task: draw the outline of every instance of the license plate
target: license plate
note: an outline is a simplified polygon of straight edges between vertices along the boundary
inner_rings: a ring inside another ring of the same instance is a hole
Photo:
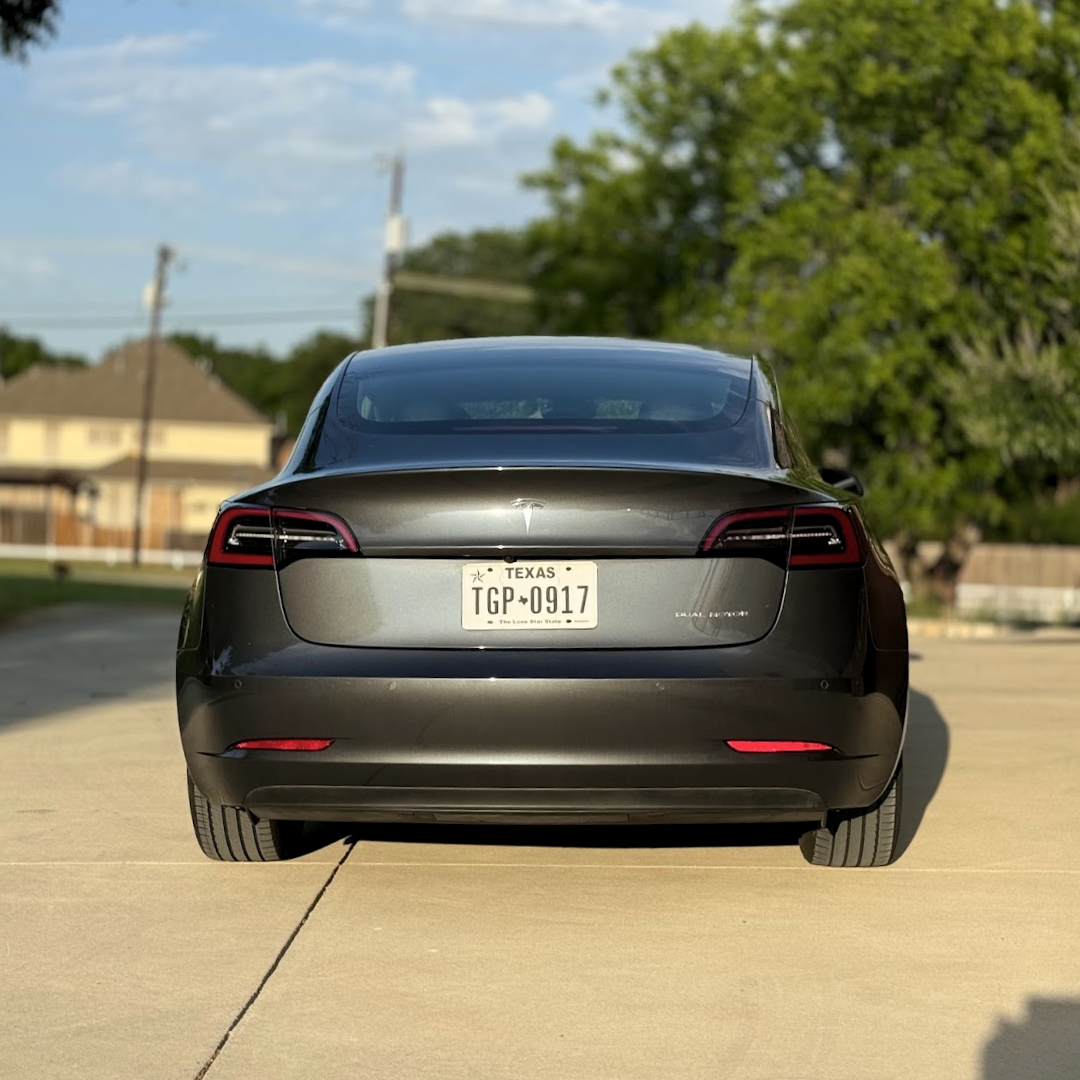
[[[462,625],[465,630],[529,630],[590,629],[597,627],[597,568],[595,563],[579,561],[534,561],[509,563],[494,561],[482,563],[466,563],[462,570]]]

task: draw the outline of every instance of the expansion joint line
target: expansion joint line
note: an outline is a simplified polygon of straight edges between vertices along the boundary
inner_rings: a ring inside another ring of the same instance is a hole
[[[299,921],[289,935],[255,989],[234,1018],[210,1056],[197,1073],[194,1080],[204,1080],[228,1042],[231,1036],[259,997],[293,943],[329,888],[337,874],[355,847],[355,841],[350,844],[304,912]]]

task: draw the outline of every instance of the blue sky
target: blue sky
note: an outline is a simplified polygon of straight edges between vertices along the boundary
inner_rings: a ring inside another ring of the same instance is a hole
[[[165,328],[209,331],[226,343],[267,346],[279,354],[320,326],[353,330],[359,298],[372,288],[378,270],[387,185],[378,157],[401,148],[408,156],[405,201],[411,243],[421,243],[441,230],[520,224],[541,207],[516,181],[522,172],[541,166],[556,135],[580,137],[607,120],[590,102],[612,64],[668,27],[696,20],[719,25],[732,5],[726,0],[66,0],[59,37],[23,65],[0,62],[0,324],[92,358],[146,326],[139,302],[159,240],[172,244],[182,261],[171,282]],[[255,313],[319,312],[296,321],[238,321]],[[63,321],[99,321],[97,326],[65,327]]]

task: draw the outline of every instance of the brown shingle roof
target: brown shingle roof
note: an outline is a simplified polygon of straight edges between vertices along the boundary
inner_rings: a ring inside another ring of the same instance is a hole
[[[97,364],[86,368],[66,369],[37,366],[0,385],[0,415],[73,416],[118,419],[139,419],[142,413],[143,377],[147,361],[147,341],[128,342]],[[270,425],[268,420],[247,401],[201,367],[179,347],[165,340],[159,342],[153,402],[153,418],[158,420]]]
[[[149,459],[147,475],[151,481],[178,481],[232,484],[239,490],[259,484],[276,475],[276,470],[247,464],[221,463],[194,461],[161,460]],[[99,480],[136,478],[137,458],[132,455],[117,460],[107,465],[89,471],[93,478]]]

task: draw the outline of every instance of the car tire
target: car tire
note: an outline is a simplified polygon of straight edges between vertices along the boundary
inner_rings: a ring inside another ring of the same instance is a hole
[[[300,853],[300,838],[304,823],[296,821],[278,821],[258,818],[242,808],[222,805],[211,801],[202,793],[188,773],[187,779],[191,817],[196,837],[205,855],[214,860],[236,862],[283,861]]]
[[[899,831],[902,800],[902,762],[882,797],[872,806],[864,810],[831,812],[824,826],[804,833],[800,840],[800,848],[807,861],[815,865],[841,867],[873,867],[888,865],[895,857]]]

